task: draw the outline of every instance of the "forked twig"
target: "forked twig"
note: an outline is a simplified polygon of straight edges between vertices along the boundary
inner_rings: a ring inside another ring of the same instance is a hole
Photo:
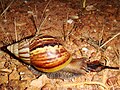
[[[41,21],[39,27],[37,29],[37,34],[39,34],[40,29],[43,24],[49,15],[47,15],[43,20],[42,18],[44,17],[45,11],[50,3],[52,1],[50,0],[49,0],[43,11],[41,18]]]
[[[37,29],[37,33],[36,34],[38,35],[40,30],[42,26],[45,22],[47,18],[49,15],[49,13],[44,19]]]

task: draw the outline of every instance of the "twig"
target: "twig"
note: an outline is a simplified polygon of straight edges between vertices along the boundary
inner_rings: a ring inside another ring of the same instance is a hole
[[[104,28],[104,24],[102,27],[102,30],[100,34],[99,35],[100,39],[99,37],[99,44],[98,45],[100,46],[102,42],[103,38]]]
[[[18,39],[16,27],[16,17],[14,21],[15,29],[15,33],[16,41],[18,41]]]
[[[102,48],[103,47],[112,40],[116,37],[120,35],[120,32],[118,33],[111,38],[102,45],[99,47]]]
[[[73,29],[76,29],[76,25],[74,24],[71,29],[68,33],[67,37],[68,36],[69,38],[70,34],[73,34],[71,33],[75,30]]]
[[[12,0],[12,1],[6,8],[1,14],[1,16],[7,11],[14,1],[15,0]]]
[[[37,30],[37,33],[36,34],[38,35],[40,30],[42,26],[45,22],[47,18],[49,15],[49,13],[44,19],[40,25]]]
[[[13,72],[11,71],[13,70],[9,69],[5,68],[7,69],[0,69],[0,72],[9,73]]]
[[[86,0],[83,0],[83,8],[87,7],[86,6]]]
[[[62,87],[60,86],[65,87],[70,87],[74,86],[87,85],[99,85],[103,87],[107,90],[108,90],[107,86],[105,84],[98,82],[83,82],[79,83],[71,83],[65,84],[65,83],[59,86],[58,84],[57,87]]]
[[[63,21],[62,29],[62,33],[64,41],[65,41],[66,37],[65,32],[65,25]]]
[[[49,1],[45,7],[43,11],[42,18],[44,16],[45,10],[46,10],[48,6],[51,1],[52,0],[49,0]]]
[[[63,34],[62,32],[63,36],[65,42],[66,41],[66,37],[67,37],[65,29],[67,30],[68,26],[67,28],[68,24],[67,21],[66,22],[65,24],[63,21]],[[66,20],[67,20],[68,20],[69,14],[68,12],[67,15]]]
[[[41,24],[39,26],[37,30],[37,34],[39,34],[40,29],[43,24],[49,15],[47,15],[44,19],[44,21],[42,18],[44,17],[45,11],[46,10],[48,6],[51,1],[52,0],[49,0],[49,1],[45,7],[43,11],[43,13],[41,17]],[[42,20],[43,20],[43,21],[42,22]]]

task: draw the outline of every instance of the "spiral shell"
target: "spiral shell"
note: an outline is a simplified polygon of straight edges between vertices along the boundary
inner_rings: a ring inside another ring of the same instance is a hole
[[[29,64],[33,66],[37,69],[44,72],[54,72],[60,70],[70,63],[72,59],[70,53],[65,49],[61,43],[59,43],[58,39],[55,39],[57,38],[50,36],[46,35],[44,36],[38,36],[30,40],[24,40],[18,43],[13,44],[7,47],[7,49],[17,57],[21,59],[24,62]]]

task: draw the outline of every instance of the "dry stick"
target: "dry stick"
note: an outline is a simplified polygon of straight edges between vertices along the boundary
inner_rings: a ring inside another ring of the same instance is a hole
[[[63,38],[65,42],[65,36],[66,38],[65,33],[65,26],[63,21],[62,30],[63,28],[62,32]]]
[[[14,40],[18,41],[18,39],[16,27],[16,18],[14,19],[15,31],[15,37],[16,39]]]
[[[49,15],[47,15],[44,19],[40,25],[37,30],[37,34],[39,34],[40,29],[43,23],[44,21],[45,23],[45,21]],[[41,17],[41,21],[43,17],[46,9],[47,9],[48,6],[51,1],[52,0],[49,0],[49,1],[45,7],[43,11],[43,13]]]
[[[36,23],[38,19],[38,10],[37,10],[37,7],[35,3],[35,14],[37,15],[34,17],[34,14],[32,13],[32,21],[35,27],[35,30],[36,30],[35,35],[37,32],[38,29],[37,29],[37,26]],[[36,21],[36,22],[35,22]]]
[[[67,87],[80,86],[83,85],[99,85],[103,87],[107,90],[108,90],[107,86],[104,84],[100,82],[89,82],[85,81],[87,82],[75,83],[69,83],[67,84],[63,83],[63,84],[59,86],[58,84],[57,87],[62,87],[60,86]]]
[[[12,1],[6,8],[1,14],[1,16],[7,11],[14,1],[15,0],[12,0]]]
[[[36,20],[38,20],[38,15],[37,17],[38,13],[38,12],[36,4],[35,3],[35,8]],[[34,16],[34,15],[33,14],[33,16]]]
[[[100,34],[98,35],[100,35],[99,38],[100,36],[99,42],[99,46],[100,46],[103,38],[104,28],[104,24],[102,27],[102,30]]]
[[[83,0],[83,8],[87,7],[86,6],[86,0]]]
[[[66,37],[66,38],[70,36],[74,30],[75,28],[76,30],[76,25],[74,24],[71,29],[68,33]]]
[[[69,28],[67,27],[68,25],[67,21],[66,21],[65,25],[63,21],[63,33],[64,41],[66,41],[66,37],[67,37],[65,30],[65,29]],[[68,12],[67,14],[67,16],[66,20],[68,20],[69,14]]]
[[[69,17],[69,13],[68,11],[66,19],[65,28],[68,29],[68,22],[67,21]],[[69,9],[68,10],[69,12]]]
[[[49,0],[49,1],[46,5],[43,11],[42,18],[44,14],[46,9],[47,9],[48,6],[51,1],[52,0]]]
[[[120,32],[118,33],[111,38],[102,45],[99,47],[102,48],[103,47],[112,40],[119,35],[120,35]]]
[[[49,15],[49,13],[44,19],[37,30],[37,33],[35,34],[39,35],[39,32],[42,26],[45,22],[47,18]]]
[[[6,69],[0,68],[0,72],[9,73],[13,72],[12,71],[11,69],[7,69],[6,67]]]

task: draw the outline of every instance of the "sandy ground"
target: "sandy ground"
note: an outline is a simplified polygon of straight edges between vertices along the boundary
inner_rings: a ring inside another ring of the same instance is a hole
[[[26,38],[30,36],[34,36],[36,34],[45,34],[53,36],[58,38],[65,48],[71,53],[73,58],[81,58],[85,57],[92,61],[98,60],[104,63],[109,66],[120,67],[120,8],[120,0],[19,0],[0,0],[0,47],[9,45]],[[77,75],[73,73],[59,71],[54,73],[43,73],[39,71],[34,70],[31,66],[25,64],[15,59],[7,53],[0,51],[0,90],[120,90],[120,70],[105,69],[99,72],[91,72],[84,74]],[[37,33],[35,33],[36,31],[37,29]]]

